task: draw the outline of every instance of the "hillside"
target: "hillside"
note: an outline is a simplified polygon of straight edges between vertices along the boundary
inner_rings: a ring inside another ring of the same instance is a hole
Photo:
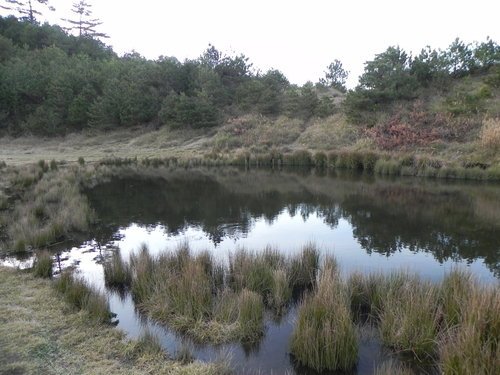
[[[500,46],[490,39],[469,46],[456,39],[447,50],[423,49],[420,55],[412,57],[398,47],[390,47],[365,64],[365,70],[356,89],[346,90],[344,85],[346,72],[338,61],[330,66],[325,78],[299,86],[293,84],[278,70],[259,72],[244,55],[227,55],[210,45],[197,59],[181,62],[172,56],[149,61],[135,52],[119,57],[110,48],[95,38],[71,36],[58,26],[40,25],[7,17],[0,20],[0,159],[10,164],[29,162],[41,159],[74,160],[83,155],[90,160],[113,157],[160,157],[169,156],[225,158],[244,153],[259,155],[277,151],[284,153],[305,149],[312,151],[351,151],[374,152],[398,157],[409,154],[436,158],[444,162],[464,166],[494,166],[500,162]]]

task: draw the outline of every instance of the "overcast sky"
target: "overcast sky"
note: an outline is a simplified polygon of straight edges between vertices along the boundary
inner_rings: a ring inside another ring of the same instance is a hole
[[[197,58],[210,42],[220,50],[246,54],[257,69],[266,70],[272,67],[280,70],[294,83],[302,84],[309,80],[315,82],[322,76],[326,66],[335,59],[339,59],[350,72],[349,86],[353,87],[357,82],[357,78],[363,71],[363,63],[392,45],[399,45],[407,51],[418,52],[427,45],[437,48],[446,48],[457,36],[466,41],[484,41],[488,35],[498,43],[500,39],[500,1],[490,0],[461,1],[445,0],[394,1],[390,0],[356,0],[346,1],[324,0],[295,1],[259,0],[246,1],[234,0],[165,0],[161,1],[145,0],[136,1],[122,0],[87,0],[93,7],[94,15],[104,22],[100,30],[111,36],[107,41],[119,53],[135,50],[146,57],[154,59],[161,55],[177,57],[181,61],[187,58]],[[58,10],[48,18],[51,23],[58,22],[58,18],[69,16],[72,0],[48,0]]]

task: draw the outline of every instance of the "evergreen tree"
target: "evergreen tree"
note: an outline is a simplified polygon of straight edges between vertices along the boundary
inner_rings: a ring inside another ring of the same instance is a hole
[[[4,4],[0,5],[0,8],[15,11],[21,15],[21,18],[26,20],[33,24],[37,23],[35,15],[36,16],[42,15],[41,11],[36,8],[37,4],[39,4],[47,6],[49,10],[53,11],[56,9],[49,4],[48,0],[29,0],[25,1],[13,0],[3,0]]]
[[[84,0],[79,0],[81,1],[73,3],[72,11],[77,17],[77,19],[61,19],[69,24],[72,25],[64,29],[68,31],[77,31],[80,38],[82,36],[94,38],[100,37],[107,38],[109,37],[104,33],[100,33],[95,29],[103,23],[98,18],[92,18],[92,14],[91,5]]]

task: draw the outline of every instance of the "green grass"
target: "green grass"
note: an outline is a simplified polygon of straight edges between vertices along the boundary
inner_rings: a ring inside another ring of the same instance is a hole
[[[358,346],[355,328],[349,308],[349,299],[347,287],[341,280],[335,265],[327,261],[323,268],[316,288],[312,295],[306,296],[299,308],[296,326],[293,332],[290,345],[291,352],[299,362],[318,371],[325,370],[351,370],[357,362]]]
[[[411,354],[420,359],[434,357],[436,349],[436,342],[438,331],[439,310],[438,305],[438,291],[436,287],[428,283],[424,283],[416,279],[408,279],[406,282],[395,289],[393,293],[389,293],[383,303],[383,311],[379,314],[380,322],[380,332],[382,340],[384,344],[398,351],[410,352]]]
[[[470,283],[467,276],[459,275],[451,275],[448,283],[453,284],[452,290],[461,283],[468,283],[468,293],[457,290],[453,291],[455,295],[462,293],[466,301],[460,301],[464,306],[460,309],[449,309],[454,312],[451,316],[459,323],[450,327],[440,335],[439,346],[440,367],[442,374],[485,374],[490,375],[497,374],[500,367],[500,291],[498,286],[486,288]],[[455,306],[455,301],[450,305]],[[456,281],[458,277],[460,281]]]
[[[41,251],[36,254],[33,266],[33,272],[36,277],[48,278],[52,278],[53,269],[52,269],[54,261],[51,255],[48,251]]]
[[[167,354],[161,345],[159,338],[149,330],[145,330],[133,344],[127,349],[126,356],[131,359],[158,359],[162,360],[167,358]]]
[[[285,269],[274,269],[272,276],[272,282],[269,295],[269,304],[276,312],[280,313],[284,310],[291,299],[292,295],[292,290],[289,278],[290,277]]]
[[[111,314],[108,301],[106,297],[94,288],[88,285],[87,282],[80,278],[76,277],[71,272],[63,272],[54,284],[55,289],[63,296],[65,301],[71,306],[77,310],[84,310],[92,320],[99,323],[109,323],[111,318]]]
[[[320,252],[317,246],[312,243],[308,243],[303,247],[301,253],[290,260],[290,282],[293,288],[303,288],[311,286],[315,281],[317,272],[319,265]]]
[[[239,249],[230,255],[229,263],[226,267],[207,252],[202,252],[196,255],[192,254],[187,244],[183,244],[173,251],[166,251],[153,258],[145,245],[130,257],[131,290],[133,298],[139,308],[156,320],[180,332],[186,333],[198,341],[219,343],[233,340],[248,341],[254,340],[262,334],[263,311],[267,308],[278,314],[282,314],[288,307],[292,298],[292,288],[312,284],[319,262],[319,251],[310,243],[297,256],[288,257],[276,250],[269,247],[260,252]],[[117,265],[112,268],[121,268],[121,261],[115,260]],[[111,261],[106,267],[115,263]]]
[[[376,367],[374,375],[412,375],[415,373],[401,363],[397,361],[391,359],[385,361]]]
[[[247,342],[250,341],[254,341],[263,335],[263,324],[264,306],[262,298],[259,294],[243,288],[238,297],[238,317],[239,329],[242,340]]]
[[[113,253],[111,259],[105,262],[103,267],[104,273],[105,282],[106,286],[113,288],[124,289],[130,287],[132,276],[130,267],[127,263],[123,261],[119,250],[114,252]]]

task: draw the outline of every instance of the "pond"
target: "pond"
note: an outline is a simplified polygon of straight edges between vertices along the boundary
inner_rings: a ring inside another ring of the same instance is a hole
[[[102,184],[86,193],[100,221],[89,238],[81,239],[77,245],[62,252],[60,266],[76,265],[80,273],[92,283],[105,290],[102,262],[117,246],[125,259],[143,244],[147,244],[152,253],[174,248],[187,241],[193,253],[209,249],[218,259],[226,260],[230,252],[242,247],[258,251],[269,245],[287,254],[297,253],[305,244],[313,242],[325,253],[335,256],[345,276],[354,271],[369,272],[386,272],[403,269],[418,273],[422,278],[438,281],[454,267],[466,267],[483,283],[497,283],[500,276],[500,185],[410,178],[393,179],[353,174],[323,173],[312,170],[245,170],[224,168],[220,169],[157,170],[136,174],[128,174]],[[118,327],[132,337],[137,337],[147,329],[157,334],[168,353],[174,354],[187,346],[197,360],[209,361],[228,356],[236,373],[273,373],[314,374],[309,370],[297,366],[290,355],[288,346],[296,312],[295,306],[279,319],[267,318],[264,338],[255,345],[227,344],[218,346],[200,345],[157,324],[138,313],[129,294],[118,294],[109,290],[111,309],[117,315]],[[373,333],[365,332],[362,337],[355,374],[370,373],[388,354]]]

